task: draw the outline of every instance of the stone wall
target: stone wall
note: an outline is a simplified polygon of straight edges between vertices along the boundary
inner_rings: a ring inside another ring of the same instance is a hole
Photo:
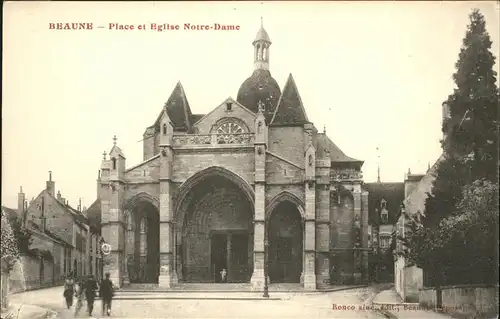
[[[469,318],[475,318],[479,317],[492,318],[498,317],[498,305],[499,301],[498,290],[499,286],[484,286],[462,285],[460,286],[449,286],[441,288],[442,301],[441,308],[443,312],[453,315],[458,315],[465,316]],[[420,291],[420,305],[433,309],[438,308],[437,301],[439,291],[435,288],[425,288]]]

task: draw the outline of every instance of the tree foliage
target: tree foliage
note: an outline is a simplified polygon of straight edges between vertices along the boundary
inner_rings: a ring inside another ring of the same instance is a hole
[[[496,261],[498,213],[497,201],[498,187],[497,173],[498,157],[498,118],[499,98],[498,89],[496,85],[495,58],[490,51],[492,43],[486,29],[484,17],[477,9],[469,15],[470,20],[456,66],[456,72],[453,76],[456,86],[454,91],[445,102],[449,109],[449,118],[444,120],[442,129],[445,134],[442,144],[445,157],[438,167],[432,189],[425,203],[425,215],[421,222],[408,216],[407,230],[404,238],[400,238],[404,248],[400,253],[406,257],[409,262],[423,268],[429,279],[426,284],[434,285],[486,282],[493,278],[491,265],[495,265]]]

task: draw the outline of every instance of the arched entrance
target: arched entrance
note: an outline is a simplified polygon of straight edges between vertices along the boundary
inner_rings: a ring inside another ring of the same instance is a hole
[[[276,204],[269,213],[267,234],[269,243],[268,254],[268,266],[269,276],[271,283],[300,283],[303,264],[303,233],[302,216],[296,204],[288,200],[283,200]]]
[[[128,276],[131,283],[145,283],[154,284],[158,283],[160,255],[159,252],[160,236],[159,225],[159,210],[157,206],[149,196],[141,196],[139,195],[129,201],[125,207],[126,235],[126,264]]]
[[[202,175],[189,189],[178,208],[179,210],[177,218],[180,227],[179,231],[177,252],[180,269],[178,273],[179,279],[185,282],[208,283],[221,282],[221,269],[227,269],[227,282],[249,282],[253,271],[253,202],[249,199],[250,195],[241,185],[237,178],[231,178],[231,173],[224,169],[220,175],[221,170],[211,170]]]

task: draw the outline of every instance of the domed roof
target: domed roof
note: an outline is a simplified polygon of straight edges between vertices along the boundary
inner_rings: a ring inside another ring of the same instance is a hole
[[[280,88],[276,80],[271,75],[269,70],[261,69],[256,69],[249,78],[245,80],[238,91],[237,100],[238,102],[253,112],[258,113],[258,105],[259,101],[263,101],[265,108],[264,116],[265,115],[267,120],[269,114],[271,118],[276,107],[281,94]]]

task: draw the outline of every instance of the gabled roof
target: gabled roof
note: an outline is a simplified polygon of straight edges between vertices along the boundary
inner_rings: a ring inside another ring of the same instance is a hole
[[[397,221],[401,205],[403,203],[405,190],[404,189],[404,182],[394,183],[375,183],[364,183],[363,188],[368,191],[368,204],[369,224],[379,224],[380,218],[380,203],[383,198],[387,201],[387,208],[389,216],[389,224],[395,224]]]
[[[307,115],[303,106],[301,98],[294,80],[291,73],[288,78],[276,108],[274,114],[270,123],[271,126],[277,126],[298,125],[302,125],[309,122]]]
[[[183,88],[181,82],[179,81],[174,89],[171,94],[165,105],[169,117],[175,130],[179,131],[185,131],[191,128],[192,113]],[[160,120],[163,113],[163,109],[154,125],[157,126]]]
[[[325,133],[317,133],[315,141],[316,153],[317,158],[325,157],[327,150],[330,154],[329,156],[332,162],[343,163],[349,162],[352,163],[357,163],[361,165],[363,164],[363,161],[352,158],[348,156],[342,151],[340,149]]]

